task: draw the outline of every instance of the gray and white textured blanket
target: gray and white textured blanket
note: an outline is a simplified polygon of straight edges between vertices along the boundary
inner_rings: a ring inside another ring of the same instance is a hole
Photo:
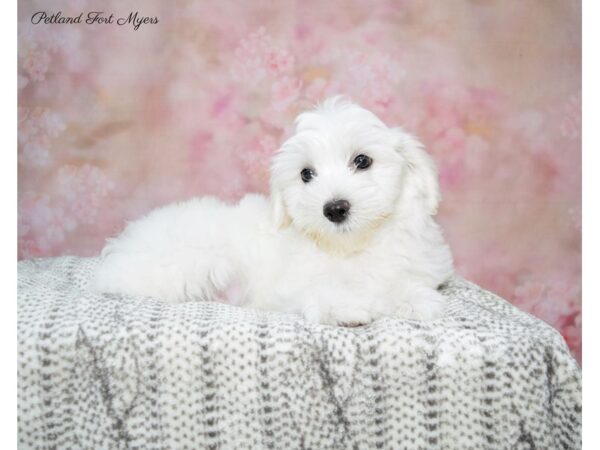
[[[95,295],[87,290],[87,282],[98,260],[65,257],[19,262],[18,299],[18,448],[79,449],[569,449],[581,448],[580,371],[559,334],[549,326],[474,285],[456,277],[442,289],[449,302],[445,318],[429,323],[385,318],[365,327],[347,328],[307,324],[298,316],[252,310],[216,303],[166,304],[154,299]]]

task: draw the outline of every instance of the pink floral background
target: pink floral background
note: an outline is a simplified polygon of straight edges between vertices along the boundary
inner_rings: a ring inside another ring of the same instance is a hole
[[[289,132],[296,113],[331,94],[344,93],[371,109],[392,125],[400,124],[420,137],[439,164],[444,200],[439,217],[454,251],[457,272],[558,328],[581,363],[581,6],[577,0],[533,1],[469,0],[445,2],[410,0],[308,0],[105,1],[19,1],[19,145],[19,259],[67,254],[96,255],[106,237],[119,231],[125,222],[157,206],[196,195],[213,194],[233,201],[249,191],[268,192],[268,159]],[[113,24],[30,24],[35,11],[62,12],[63,17],[96,10],[126,17],[131,11],[160,20],[138,28]]]

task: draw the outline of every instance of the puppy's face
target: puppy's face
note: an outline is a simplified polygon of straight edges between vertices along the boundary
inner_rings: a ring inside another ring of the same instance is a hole
[[[301,114],[298,118],[295,134],[285,142],[273,161],[271,186],[276,221],[281,226],[291,225],[311,236],[321,239],[346,237],[351,238],[377,228],[386,220],[398,215],[398,210],[407,208],[415,214],[434,214],[438,201],[437,177],[432,161],[423,151],[419,143],[401,130],[388,128],[372,113],[354,104],[335,98],[327,101],[315,110]]]

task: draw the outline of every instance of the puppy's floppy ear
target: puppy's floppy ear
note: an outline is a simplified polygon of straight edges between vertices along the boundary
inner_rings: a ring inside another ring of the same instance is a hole
[[[405,176],[405,192],[406,196],[423,205],[428,215],[436,215],[441,196],[439,188],[437,168],[434,161],[426,152],[422,144],[416,138],[400,129],[396,128],[391,131],[395,134],[396,148],[405,160],[406,167]]]
[[[287,227],[291,223],[291,219],[288,214],[283,198],[281,191],[272,180],[271,185],[271,193],[270,198],[272,219],[273,225],[275,229],[279,229]]]
[[[272,222],[275,229],[279,229],[287,227],[291,223],[291,219],[288,213],[283,197],[281,185],[282,181],[278,179],[277,175],[279,172],[278,168],[280,167],[281,150],[272,158],[270,169],[270,198]]]

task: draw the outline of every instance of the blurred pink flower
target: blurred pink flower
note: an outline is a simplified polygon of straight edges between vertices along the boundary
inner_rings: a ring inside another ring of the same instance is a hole
[[[336,67],[332,75],[339,84],[339,93],[348,93],[351,97],[365,106],[379,112],[388,108],[393,99],[393,93],[403,74],[395,58],[390,55],[374,49],[360,51],[346,47],[331,50],[323,61],[328,65]]]
[[[110,176],[105,173],[102,169],[89,164],[85,164],[81,166],[76,166],[70,165],[62,167],[58,172],[59,189],[58,192],[64,193],[68,192],[73,193],[73,188],[80,193],[85,193],[89,194],[95,198],[106,197],[115,187],[115,183]]]
[[[565,322],[573,312],[580,311],[581,307],[580,302],[580,295],[579,280],[553,280],[546,284],[535,280],[527,279],[517,286],[514,291],[513,300],[515,304],[529,312],[543,319],[560,330],[564,326]]]
[[[25,76],[21,75],[18,75],[18,90],[24,89],[29,83],[29,79]]]
[[[37,107],[31,110],[27,108],[19,108],[19,132],[18,137],[20,143],[29,143],[34,141],[39,142],[47,142],[49,138],[56,138],[61,132],[65,130],[66,126],[61,116],[57,113],[46,108]]]
[[[39,82],[44,80],[51,61],[50,53],[46,50],[31,50],[23,55],[21,66],[29,77],[31,80]]]
[[[528,280],[517,286],[514,291],[513,299],[516,304],[527,309],[532,309],[536,307],[541,300],[542,302],[546,289],[546,285],[540,282]]]
[[[242,39],[234,52],[235,56],[234,64],[232,70],[234,78],[244,82],[258,82],[268,76],[275,78],[293,73],[295,62],[295,58],[287,49],[279,47],[273,43],[273,40],[264,27],[260,27],[257,31],[250,33],[246,38]]]
[[[38,117],[43,112],[42,108],[36,108],[32,110],[28,108],[22,107],[18,109],[18,137],[19,143],[25,143],[30,142],[36,138],[39,133],[39,124]]]
[[[271,158],[278,148],[278,142],[272,135],[265,135],[256,139],[255,139],[253,143],[243,151],[239,151],[238,154],[248,174],[253,174],[267,178]]]
[[[266,53],[265,57],[265,61],[270,73],[275,77],[284,75],[288,74],[292,72],[294,68],[294,58],[287,50],[283,49],[271,49]]]
[[[23,145],[23,150],[19,157],[19,163],[25,165],[36,167],[48,167],[52,159],[52,158],[47,148],[44,147],[36,143],[28,142]]]
[[[48,136],[54,138],[58,136],[61,132],[65,130],[66,126],[63,120],[59,114],[49,110],[44,110],[39,118],[41,128],[45,131]]]
[[[19,234],[21,237],[20,242],[25,237],[30,237],[29,239],[35,248],[44,253],[52,250],[64,242],[66,233],[74,229],[75,225],[74,221],[65,216],[60,208],[53,204],[48,195],[42,195],[41,197],[29,199],[27,202],[21,202],[19,209]],[[42,256],[38,254],[34,256]]]
[[[582,326],[582,316],[581,311],[579,311],[572,315],[567,325],[565,325],[561,331],[567,343],[572,351],[573,355],[581,365],[582,357],[582,336],[581,332]]]
[[[24,196],[19,203],[19,235],[23,238],[34,243],[36,248],[43,252],[51,251],[64,242],[68,233],[74,232],[79,225],[90,225],[94,223],[103,201],[114,187],[112,180],[96,167],[85,165],[80,167],[72,166],[65,166],[58,170],[55,180],[56,187],[51,196],[45,193],[39,196],[31,195]]]

